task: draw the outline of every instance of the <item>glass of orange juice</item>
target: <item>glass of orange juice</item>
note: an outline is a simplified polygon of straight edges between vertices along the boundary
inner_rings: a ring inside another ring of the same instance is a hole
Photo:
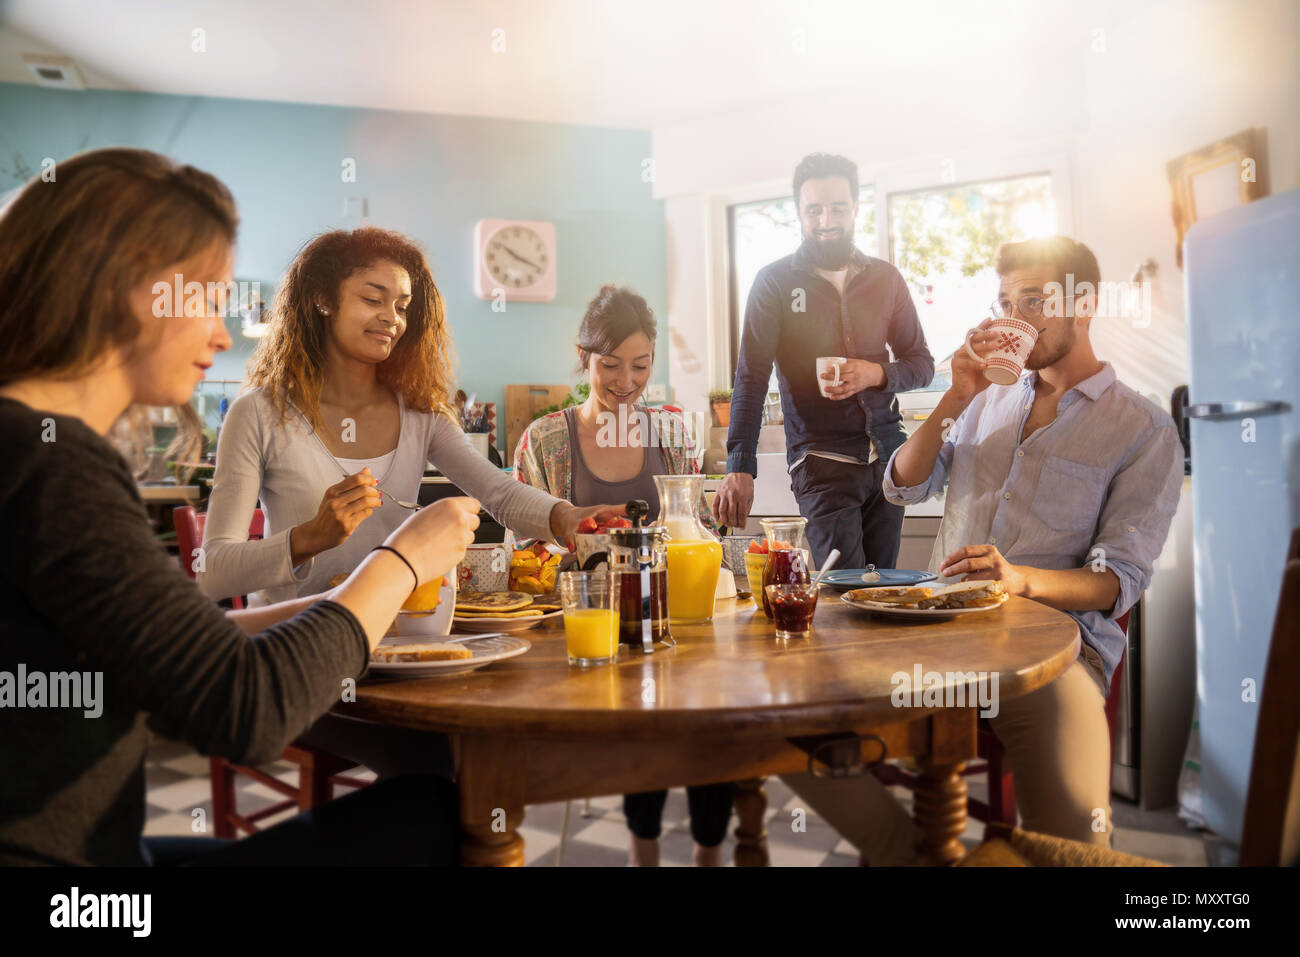
[[[560,574],[559,578],[568,661],[571,665],[588,666],[616,661],[618,650],[619,628],[618,610],[611,603],[611,590],[607,571],[571,571]]]

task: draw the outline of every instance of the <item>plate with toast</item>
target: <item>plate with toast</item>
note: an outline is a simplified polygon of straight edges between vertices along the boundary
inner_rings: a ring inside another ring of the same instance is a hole
[[[531,643],[525,639],[511,635],[498,634],[465,641],[454,640],[457,636],[439,640],[422,637],[387,636],[371,651],[369,673],[374,676],[415,678],[465,673],[493,663],[523,654],[531,648]]]
[[[463,589],[456,596],[453,622],[459,630],[474,632],[517,632],[532,628],[544,621],[562,615],[562,605],[557,595],[534,595],[517,591],[481,592]]]
[[[861,588],[842,593],[841,600],[854,607],[880,615],[917,620],[942,620],[960,615],[993,611],[1002,606],[1010,597],[1000,581],[979,580],[939,584]]]

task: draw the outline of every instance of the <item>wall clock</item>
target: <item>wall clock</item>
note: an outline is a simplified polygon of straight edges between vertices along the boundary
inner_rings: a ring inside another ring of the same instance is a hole
[[[556,244],[554,224],[550,222],[502,219],[482,219],[475,226],[475,294],[482,299],[495,299],[502,294],[507,301],[547,302],[554,299],[556,292]]]

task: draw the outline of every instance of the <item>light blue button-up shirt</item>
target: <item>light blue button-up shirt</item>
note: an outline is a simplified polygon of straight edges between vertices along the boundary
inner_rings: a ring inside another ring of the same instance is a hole
[[[1109,362],[1102,370],[1069,390],[1059,401],[1056,419],[1021,442],[1020,437],[1034,400],[1037,373],[1032,371],[1010,386],[991,385],[974,400],[952,426],[928,480],[912,487],[894,485],[892,455],[882,484],[885,497],[894,504],[913,505],[948,487],[944,515],[930,560],[930,570],[937,573],[944,558],[961,547],[990,543],[1013,564],[1052,569],[1107,568],[1118,576],[1121,591],[1114,607],[1106,611],[1066,612],[1078,621],[1083,639],[1101,655],[1107,686],[1124,652],[1125,637],[1115,620],[1131,607],[1150,583],[1154,562],[1163,548],[1177,504],[1184,470],[1184,452],[1173,421],[1167,413],[1120,382]]]

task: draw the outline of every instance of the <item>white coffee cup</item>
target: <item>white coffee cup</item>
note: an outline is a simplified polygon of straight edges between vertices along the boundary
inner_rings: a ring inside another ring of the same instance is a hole
[[[1029,323],[1016,318],[997,318],[985,330],[973,329],[968,332],[965,342],[966,353],[978,361],[983,360],[988,364],[984,372],[986,378],[995,384],[1010,385],[1020,378],[1027,359],[1038,339],[1038,329]],[[981,331],[995,335],[994,349],[981,357],[970,345],[970,337]]]
[[[823,397],[827,397],[827,387],[838,386],[841,382],[841,366],[848,360],[844,357],[818,357],[816,361],[816,371],[819,389]],[[834,378],[828,381],[822,377],[827,372],[833,372]]]

